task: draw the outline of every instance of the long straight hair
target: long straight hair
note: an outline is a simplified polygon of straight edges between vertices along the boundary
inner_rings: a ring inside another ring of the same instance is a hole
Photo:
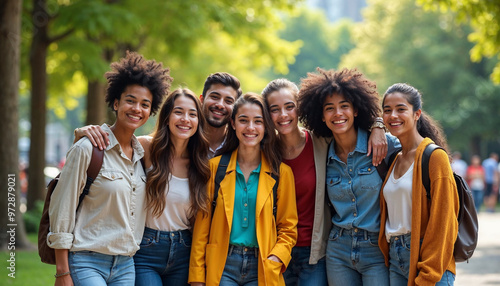
[[[260,143],[261,151],[264,155],[264,157],[270,166],[273,173],[279,176],[279,167],[282,159],[280,149],[277,140],[274,124],[272,120],[262,97],[258,94],[249,92],[239,97],[235,102],[231,118],[234,123],[237,114],[240,107],[246,104],[254,104],[260,107],[263,115],[265,133],[263,138]],[[228,127],[226,142],[216,155],[218,155],[234,151],[239,145],[239,141],[233,128]]]
[[[191,207],[189,216],[192,217],[201,209],[206,214],[208,212],[207,201],[206,184],[210,177],[210,172],[208,164],[208,152],[209,144],[203,130],[206,124],[206,122],[201,112],[201,104],[199,100],[191,90],[179,88],[170,93],[167,97],[161,109],[160,113],[153,136],[150,155],[153,169],[148,173],[146,186],[147,202],[147,206],[151,211],[153,215],[158,217],[163,213],[166,203],[166,194],[168,187],[168,182],[171,177],[173,156],[175,147],[172,142],[168,121],[174,107],[175,100],[182,95],[192,100],[196,106],[198,121],[198,127],[194,135],[190,137],[187,146],[189,157],[188,177]]]

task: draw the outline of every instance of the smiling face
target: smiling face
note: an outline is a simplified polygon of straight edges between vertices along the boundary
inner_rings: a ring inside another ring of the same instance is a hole
[[[229,86],[225,86],[219,83],[215,83],[207,91],[203,98],[203,102],[202,106],[204,115],[209,125],[216,128],[223,127],[230,121],[231,116],[236,98],[237,98],[237,91],[233,87]]]
[[[297,101],[292,93],[286,87],[281,89],[273,92],[267,97],[267,101],[269,106],[269,111],[273,122],[278,132],[283,135],[288,134],[298,128]]]
[[[421,114],[421,110],[413,111],[413,107],[408,101],[405,95],[399,92],[395,92],[385,96],[383,104],[383,119],[386,126],[392,134],[398,138],[405,134],[408,134],[408,132],[414,132],[417,127],[417,122]]]
[[[128,85],[120,96],[120,100],[115,99],[113,106],[116,113],[116,125],[119,126],[134,130],[143,125],[149,118],[151,112],[152,94],[148,88],[135,84],[133,85]]]
[[[357,111],[353,107],[352,103],[346,100],[343,95],[338,94],[334,94],[325,98],[323,105],[323,120],[334,135],[338,135],[343,134],[354,131],[354,120],[357,115]]]
[[[179,95],[174,101],[173,108],[167,122],[172,138],[182,139],[187,140],[196,133],[198,126],[198,113],[195,102],[190,98],[183,95]]]
[[[264,137],[265,133],[265,128],[264,119],[260,105],[250,103],[246,103],[240,106],[235,116],[232,125],[235,131],[237,137],[239,141],[239,145],[245,147],[260,147],[260,143]]]

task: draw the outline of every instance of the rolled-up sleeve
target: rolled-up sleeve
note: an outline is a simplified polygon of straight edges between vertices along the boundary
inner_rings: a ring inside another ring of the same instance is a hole
[[[47,239],[48,246],[55,249],[71,249],[74,239],[74,231],[76,215],[76,209],[78,204],[79,196],[82,192],[86,181],[86,172],[90,163],[92,148],[91,143],[87,140],[81,140],[71,147],[67,154],[66,162],[60,176],[59,181],[52,194],[49,208],[50,230]]]

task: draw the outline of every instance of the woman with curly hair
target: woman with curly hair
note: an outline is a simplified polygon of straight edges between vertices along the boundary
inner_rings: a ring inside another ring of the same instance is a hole
[[[326,251],[326,266],[329,285],[389,285],[389,277],[383,254],[378,247],[378,236],[380,221],[379,192],[383,182],[372,161],[373,154],[368,156],[368,139],[370,130],[380,112],[375,84],[367,79],[357,70],[344,69],[339,71],[318,69],[318,73],[310,73],[302,82],[299,94],[299,112],[306,127],[320,137],[334,137],[329,145],[326,161],[326,187],[332,212],[331,220],[333,225],[329,235]],[[388,152],[391,155],[398,146],[397,139],[387,134]]]
[[[102,166],[89,191],[79,206],[79,197],[83,190],[86,180],[86,172],[89,166],[93,149],[91,142],[86,138],[79,141],[70,148],[59,181],[52,195],[49,211],[50,221],[50,231],[47,238],[48,245],[56,250],[56,285],[134,285],[135,275],[133,256],[139,248],[146,217],[145,173],[140,161],[144,154],[144,149],[134,135],[134,131],[145,123],[151,115],[156,113],[170,85],[169,70],[163,68],[161,63],[144,59],[140,54],[127,52],[126,57],[117,62],[111,64],[112,71],[105,73],[108,83],[106,101],[109,107],[115,112],[116,120],[112,126],[102,125],[102,129],[109,134],[110,145],[104,150]]]
[[[297,218],[293,175],[289,166],[282,165],[273,124],[261,96],[253,93],[246,93],[236,100],[231,118],[231,122],[226,143],[219,153],[223,154],[210,160],[211,177],[207,186],[209,201],[213,201],[218,166],[222,158],[230,155],[224,177],[220,182],[215,207],[210,205],[209,214],[198,212],[193,234],[193,243],[191,255],[189,282],[193,285],[284,285],[283,274],[291,258],[291,251],[297,239]]]
[[[301,285],[327,285],[326,262],[326,244],[331,226],[331,215],[325,199],[326,166],[325,162],[330,138],[317,137],[313,132],[299,127],[298,98],[299,89],[294,83],[284,78],[272,80],[264,89],[262,94],[278,134],[278,138],[284,163],[291,167],[294,174],[298,220],[297,230],[298,234],[297,243],[292,250],[292,259],[284,274],[286,286]],[[374,133],[370,136],[369,149],[368,153],[371,153],[370,147],[374,146],[374,153],[380,154],[379,157],[373,156],[373,164],[377,164],[384,158],[387,151],[385,131],[376,127]],[[380,142],[378,146],[374,142]]]
[[[400,140],[402,147],[389,170],[380,195],[381,217],[379,244],[390,272],[390,285],[453,285],[456,271],[453,251],[458,232],[458,220],[459,200],[456,185],[447,152],[447,144],[441,128],[426,114],[422,111],[422,96],[417,89],[407,84],[397,83],[388,88],[383,99],[383,118],[390,132]],[[429,197],[422,181],[422,158],[427,145],[434,143],[445,149],[436,149],[429,158]]]

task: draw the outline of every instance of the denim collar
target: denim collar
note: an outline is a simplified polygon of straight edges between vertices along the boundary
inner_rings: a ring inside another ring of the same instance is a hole
[[[356,146],[352,153],[357,152],[362,154],[366,154],[367,153],[368,145],[368,133],[365,129],[358,128],[357,131],[357,141]],[[340,158],[336,155],[334,146],[335,142],[335,140],[333,137],[332,141],[329,146],[328,155],[328,163],[335,159],[339,161],[340,161]]]

